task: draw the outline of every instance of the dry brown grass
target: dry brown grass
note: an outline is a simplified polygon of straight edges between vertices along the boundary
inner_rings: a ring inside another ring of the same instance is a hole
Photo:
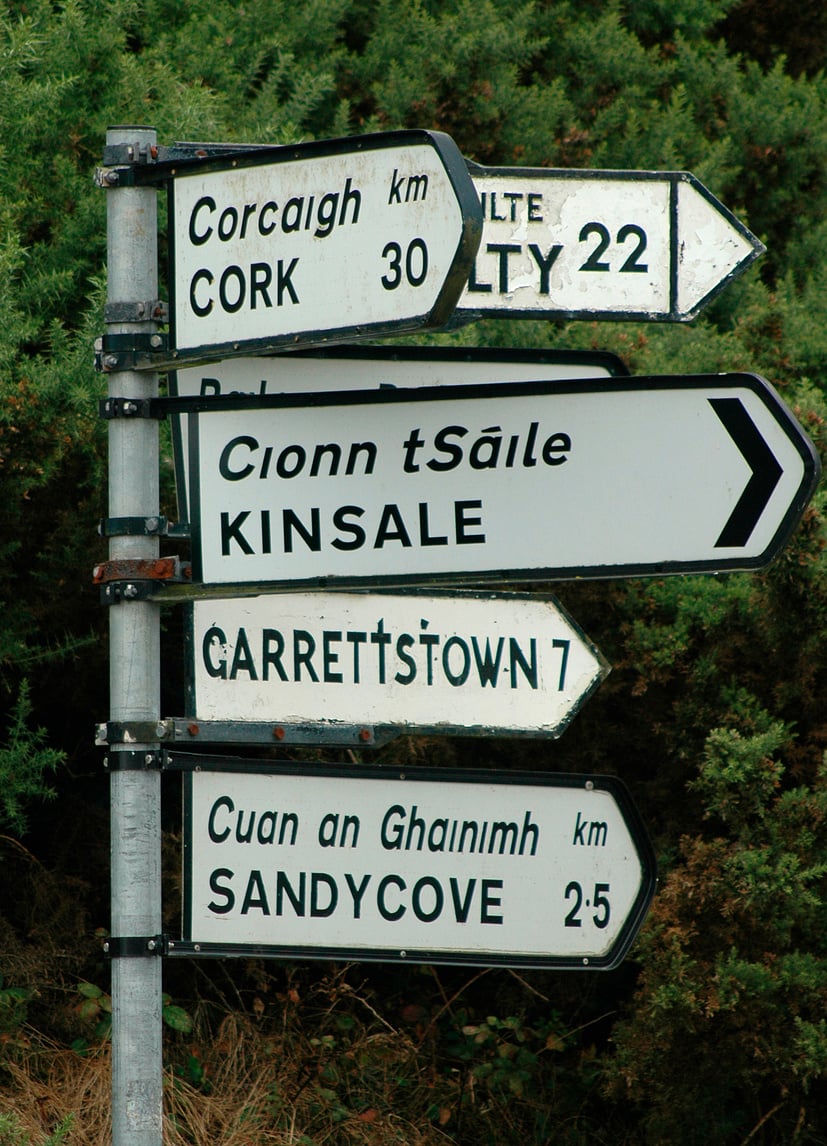
[[[248,1019],[230,1014],[225,1017],[203,1062],[209,1082],[209,1094],[178,1076],[172,1068],[165,1071],[164,1146],[411,1146],[442,1146],[452,1140],[425,1118],[410,1121],[411,1107],[407,1105],[407,1119],[386,1106],[347,1110],[339,1096],[331,1102],[332,1090],[307,1071],[307,1063],[284,1047],[263,1038]],[[72,1115],[72,1125],[59,1139],[62,1146],[110,1146],[111,1133],[110,1052],[108,1045],[82,1055],[47,1043],[32,1034],[29,1047],[0,1062],[0,1114],[14,1115],[17,1132],[0,1137],[0,1146],[46,1146],[56,1129]],[[388,1046],[379,1045],[383,1036],[373,1036],[369,1053],[374,1062],[386,1061],[390,1075],[407,1051],[388,1035]],[[383,1089],[380,1084],[375,1091],[381,1102]]]

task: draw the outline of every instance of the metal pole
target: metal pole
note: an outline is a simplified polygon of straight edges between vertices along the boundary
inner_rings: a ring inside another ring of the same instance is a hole
[[[160,1146],[162,1139],[162,959],[157,956],[119,954],[112,961],[112,1146]],[[156,743],[111,745],[111,935],[116,938],[154,937],[162,932],[160,771],[118,769],[116,753],[125,749],[157,751]],[[160,637],[159,606],[150,600],[123,600],[110,606],[110,719],[114,722],[160,721]],[[157,195],[154,188],[114,187],[107,191],[108,317],[117,313],[112,305],[157,300]],[[109,518],[151,518],[159,515],[159,444],[157,423],[151,418],[113,418],[109,423]],[[109,374],[109,397],[149,398],[157,396],[158,378],[156,373],[121,371]],[[110,538],[109,560],[145,560],[158,557],[158,538],[138,534]],[[143,127],[121,126],[108,129],[107,144],[156,145],[156,131]],[[107,322],[107,334],[148,333],[156,327],[140,318],[133,322]]]

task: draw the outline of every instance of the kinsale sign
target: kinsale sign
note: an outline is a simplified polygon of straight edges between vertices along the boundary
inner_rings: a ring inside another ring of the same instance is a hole
[[[821,467],[811,442],[768,383],[755,374],[567,380],[197,400],[188,421],[194,581],[206,585],[274,585],[322,588],[558,580],[763,568],[781,550],[814,491]]]
[[[621,961],[643,921],[654,891],[656,871],[651,845],[625,787],[615,778],[520,772],[449,771],[433,769],[295,765],[183,756],[171,760],[185,771],[183,937],[171,945],[170,955],[257,956],[434,962],[490,966],[611,968]]]

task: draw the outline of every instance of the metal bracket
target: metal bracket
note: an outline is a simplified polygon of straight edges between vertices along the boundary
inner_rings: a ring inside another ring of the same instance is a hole
[[[128,143],[108,144],[103,149],[103,165],[112,167],[124,164],[149,164],[157,161],[159,156],[159,148],[156,144],[149,145],[145,142],[137,142],[133,144]]]
[[[254,744],[274,746],[300,745],[314,747],[379,747],[400,735],[398,729],[384,728],[380,731],[369,725],[341,726],[333,724],[292,725],[288,723],[222,722],[201,721],[190,717],[173,717],[155,721],[109,722],[96,725],[95,745],[104,747],[119,744],[174,744],[191,748],[207,744]],[[164,751],[161,768],[175,770],[186,757],[171,755]]]
[[[95,340],[95,367],[98,372],[109,373],[131,370],[152,369],[154,364],[164,361],[167,356],[168,339],[165,334],[154,332],[138,333],[105,334]]]
[[[121,771],[161,771],[164,766],[165,754],[159,750],[139,750],[131,749],[114,752],[104,757],[103,764],[105,770],[111,773]]]
[[[172,738],[175,744],[191,746],[209,744],[300,745],[338,747],[376,747],[387,739],[394,739],[393,735],[386,738],[378,737],[373,726],[331,723],[293,724],[288,722],[222,721],[205,721],[192,717],[172,718],[173,731]]]
[[[113,302],[105,304],[104,319],[106,323],[131,323],[156,322],[164,324],[168,322],[168,306],[163,300],[153,300],[149,301],[123,302]]]
[[[165,516],[145,517],[124,517],[101,519],[98,526],[98,532],[101,537],[128,536],[155,536],[182,539],[187,539],[190,535],[190,527],[188,523],[177,524],[170,522]]]
[[[176,556],[148,559],[114,559],[95,566],[93,570],[93,583],[101,587],[101,605],[112,605],[127,601],[147,600],[156,594],[163,584],[173,582],[189,582],[191,578],[191,566]]]
[[[104,606],[110,606],[128,601],[132,602],[149,600],[156,595],[160,588],[159,582],[151,581],[127,581],[123,582],[111,582],[101,586],[99,598],[100,604]]]
[[[166,411],[156,398],[140,398],[112,397],[99,400],[99,417],[108,420],[119,418],[143,418],[161,420],[166,417]]]
[[[123,143],[105,145],[103,153],[103,166],[95,171],[95,182],[97,186],[107,189],[115,187],[130,186],[135,185],[134,166],[148,167],[156,163],[159,156],[159,147],[154,144],[150,145],[145,142],[137,142],[133,144]]]
[[[170,946],[170,937],[164,933],[149,937],[109,937],[103,943],[103,952],[108,958],[139,957],[152,957],[163,956],[167,954]]]
[[[173,720],[160,720],[158,721],[136,721],[99,723],[95,727],[95,746],[110,746],[116,744],[150,744],[161,741],[173,739]]]
[[[178,555],[147,559],[116,559],[100,563],[93,568],[93,582],[100,585],[109,582],[130,580],[177,581],[187,581],[191,579],[191,566],[187,563],[182,563]]]

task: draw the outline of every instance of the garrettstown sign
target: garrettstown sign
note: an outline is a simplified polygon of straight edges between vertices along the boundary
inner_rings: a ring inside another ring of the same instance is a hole
[[[330,958],[500,966],[610,969],[620,962],[634,940],[655,891],[656,863],[646,831],[624,785],[616,778],[539,773],[344,766],[287,765],[183,755],[170,760],[185,773],[184,834],[184,901],[182,942],[170,943],[170,955]]]
[[[242,738],[245,724],[296,725],[371,725],[389,731],[558,737],[609,670],[605,661],[556,602],[523,596],[456,592],[439,595],[412,593],[302,593],[193,601],[186,662],[192,674],[192,718],[198,723],[237,721],[236,736]]]

